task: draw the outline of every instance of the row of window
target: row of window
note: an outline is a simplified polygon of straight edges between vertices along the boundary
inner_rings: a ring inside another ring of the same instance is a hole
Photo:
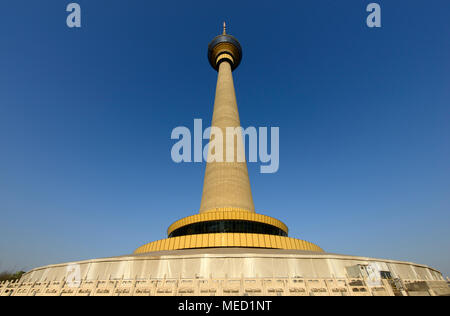
[[[189,235],[201,234],[218,233],[246,233],[263,234],[283,236],[287,237],[287,233],[277,227],[268,224],[256,222],[237,220],[221,220],[217,221],[211,221],[195,223],[188,225],[182,227],[173,231],[168,238]]]

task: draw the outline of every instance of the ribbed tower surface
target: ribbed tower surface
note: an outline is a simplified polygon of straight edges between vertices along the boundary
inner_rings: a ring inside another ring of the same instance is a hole
[[[200,212],[201,213],[223,208],[237,208],[251,212],[255,211],[247,168],[246,162],[237,162],[237,152],[244,152],[243,143],[234,138],[232,143],[227,143],[226,131],[228,127],[234,129],[241,126],[235,93],[231,65],[228,61],[219,63],[218,75],[213,116],[211,127],[218,127],[222,131],[224,147],[223,156],[223,162],[207,162],[204,180],[203,192],[201,201]],[[236,154],[233,162],[226,162],[226,153],[231,151]],[[243,138],[238,128],[237,137]]]

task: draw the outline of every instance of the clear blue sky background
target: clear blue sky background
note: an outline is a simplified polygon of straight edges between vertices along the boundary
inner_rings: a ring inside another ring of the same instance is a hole
[[[367,0],[263,1],[171,1],[119,1],[79,0],[82,10],[82,29],[70,29],[65,25],[67,0],[39,1],[10,0],[0,2],[0,270],[30,269],[37,266],[68,261],[127,254],[144,243],[163,238],[169,225],[175,220],[199,212],[205,164],[176,164],[171,161],[171,129],[181,125],[192,127],[194,117],[211,122],[216,75],[206,60],[207,43],[221,31],[222,20],[228,20],[229,31],[241,41],[244,51],[244,60],[234,75],[242,126],[280,126],[280,171],[273,175],[260,174],[258,163],[249,166],[254,201],[258,212],[276,217],[289,224],[291,236],[314,242],[330,252],[406,260],[433,266],[448,275],[450,271],[450,47],[449,0],[378,1],[382,6],[382,29],[370,29],[365,25]]]

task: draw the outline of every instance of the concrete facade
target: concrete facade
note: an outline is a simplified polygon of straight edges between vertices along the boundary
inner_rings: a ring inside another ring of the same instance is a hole
[[[160,252],[100,259],[53,265],[34,269],[27,273],[17,283],[0,283],[0,296],[38,296],[43,295],[66,296],[99,296],[112,295],[169,296],[194,295],[219,296],[240,295],[263,296],[270,295],[285,296],[385,296],[450,295],[450,289],[440,272],[426,266],[407,262],[323,253],[317,253],[304,251],[234,248],[217,248]]]

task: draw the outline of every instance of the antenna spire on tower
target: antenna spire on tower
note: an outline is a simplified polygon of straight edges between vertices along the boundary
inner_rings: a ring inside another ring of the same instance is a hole
[[[223,25],[223,35],[226,35],[226,23],[224,20]]]

